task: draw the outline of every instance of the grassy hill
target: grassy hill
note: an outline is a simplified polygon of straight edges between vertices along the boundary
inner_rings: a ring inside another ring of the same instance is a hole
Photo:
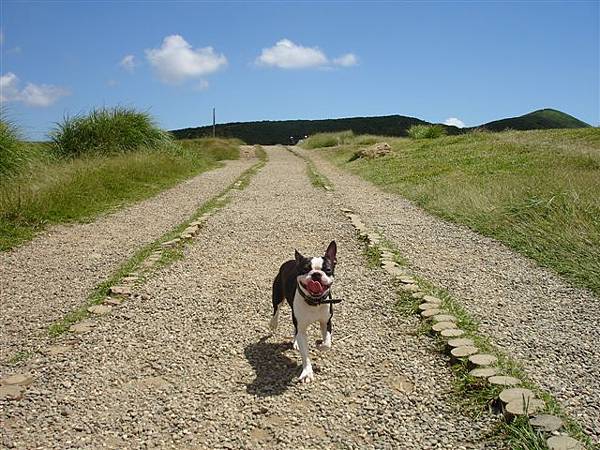
[[[493,131],[503,131],[507,129],[522,130],[545,129],[555,129],[586,128],[591,126],[584,122],[579,120],[572,116],[557,110],[551,109],[542,109],[520,116],[494,121],[481,125],[482,128]]]
[[[345,136],[340,146],[316,149],[339,166],[368,180],[388,191],[400,194],[432,213],[451,221],[465,225],[482,234],[498,239],[514,249],[536,260],[540,265],[551,268],[576,284],[587,288],[600,296],[600,135],[600,130],[588,127],[584,129],[492,132],[474,132],[434,139],[412,139],[369,136]],[[386,141],[393,150],[388,156],[373,159],[355,158],[356,152],[373,141]],[[319,134],[310,140],[318,140]]]
[[[317,120],[299,120],[236,122],[216,125],[216,134],[220,137],[238,138],[249,144],[289,144],[292,136],[295,140],[318,133],[337,132],[350,130],[356,135],[366,134],[387,136],[406,137],[408,129],[413,125],[431,125],[431,123],[417,118],[399,115],[389,115],[389,116],[359,117]],[[567,114],[551,109],[544,109],[518,117],[505,119],[488,123],[480,126],[492,131],[501,131],[508,128],[520,130],[560,128],[582,128],[591,126]],[[212,125],[192,128],[186,128],[171,131],[177,139],[187,139],[212,136]],[[452,126],[440,125],[445,128],[448,135],[455,135],[464,133],[470,129],[462,129]]]

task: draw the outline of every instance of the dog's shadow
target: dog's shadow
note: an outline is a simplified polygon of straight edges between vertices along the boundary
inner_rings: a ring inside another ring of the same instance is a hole
[[[263,337],[256,343],[251,344],[246,347],[244,352],[247,359],[252,366],[256,374],[255,380],[251,383],[247,385],[247,392],[262,397],[280,395],[293,383],[298,371],[298,364],[283,353],[291,347],[291,343],[270,343],[266,340],[271,336],[269,335]]]

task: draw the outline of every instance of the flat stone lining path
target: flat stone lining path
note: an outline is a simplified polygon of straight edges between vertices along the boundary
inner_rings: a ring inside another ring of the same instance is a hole
[[[100,218],[92,223],[58,226],[48,229],[33,240],[13,251],[0,253],[0,362],[4,362],[16,354],[36,346],[37,337],[45,332],[49,325],[83,303],[92,289],[105,279],[137,250],[144,245],[153,241],[190,216],[201,204],[224,189],[256,160],[241,159],[226,162],[224,167],[203,173],[161,193],[156,196]]]
[[[355,231],[340,212],[336,197],[309,184],[304,161],[279,147],[267,149],[270,160],[243,191],[233,192],[233,203],[211,216],[185,251],[184,258],[160,270],[140,288],[143,295],[114,307],[110,315],[93,317],[94,325],[87,333],[64,335],[45,356],[36,357],[18,370],[31,375],[34,381],[19,400],[0,403],[0,421],[4,425],[3,445],[16,448],[279,448],[320,448],[485,449],[503,448],[488,437],[496,421],[491,417],[467,418],[458,411],[452,388],[452,375],[445,357],[439,354],[429,336],[416,334],[419,317],[403,317],[395,311],[396,289],[389,275],[379,268],[369,268],[362,244],[357,240]],[[273,336],[266,329],[271,312],[271,282],[281,263],[292,256],[295,248],[308,255],[321,254],[333,237],[338,243],[335,296],[345,300],[336,306],[333,324],[333,349],[322,354],[316,350],[317,326],[310,330],[309,344],[316,379],[307,385],[295,382],[301,368],[299,353],[291,349],[291,326],[289,307],[285,306],[278,332]]]
[[[335,167],[315,151],[299,151],[312,159],[319,171],[330,179],[335,187],[334,197],[340,203],[354,210],[368,222],[369,229],[379,228],[386,239],[392,241],[407,260],[414,272],[449,290],[480,323],[480,329],[483,334],[491,337],[496,345],[521,362],[534,381],[557,397],[568,413],[579,421],[595,442],[600,441],[600,299],[585,290],[573,287],[551,272],[542,268],[496,241],[479,235],[464,227],[443,221],[424,211],[400,196],[385,192],[363,179]]]

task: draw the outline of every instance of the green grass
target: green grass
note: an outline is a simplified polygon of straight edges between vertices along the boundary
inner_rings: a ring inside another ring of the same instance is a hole
[[[400,194],[427,210],[447,220],[463,224],[480,233],[497,239],[538,262],[542,266],[551,268],[575,284],[588,288],[600,296],[600,168],[600,129],[515,131],[498,133],[479,132],[428,140],[416,140],[401,138],[384,138],[393,148],[392,154],[382,158],[349,160],[362,144],[357,143],[358,137],[335,149],[322,150],[327,157],[338,165],[372,182],[388,191]]]
[[[310,149],[328,147],[332,147],[345,144],[353,137],[353,131],[344,131],[342,132],[322,133],[311,136],[305,140],[302,145],[305,148]]]
[[[78,156],[91,153],[107,154],[132,151],[142,148],[148,150],[163,149],[167,146],[172,144],[172,138],[170,134],[158,128],[149,114],[129,108],[117,107],[94,109],[86,115],[79,115],[64,118],[50,134],[52,140],[59,154],[69,156]]]
[[[96,154],[76,158],[60,159],[45,163],[34,164],[25,171],[0,183],[0,250],[10,249],[30,239],[48,225],[92,220],[100,214],[149,197],[173,185],[182,180],[218,166],[223,159],[239,158],[239,140],[207,140],[183,141],[181,146],[171,146],[163,150],[141,150],[110,155]]]
[[[441,137],[447,134],[446,130],[443,126],[439,125],[414,125],[409,128],[407,132],[409,137],[413,139],[432,139]]]
[[[333,186],[329,179],[318,171],[316,167],[312,161],[297,152],[289,147],[285,147],[296,156],[304,160],[306,164],[306,169],[307,175],[311,183],[315,187],[320,188],[329,191],[333,190]]]

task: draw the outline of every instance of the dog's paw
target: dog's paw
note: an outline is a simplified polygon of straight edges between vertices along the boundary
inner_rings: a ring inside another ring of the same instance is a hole
[[[329,351],[331,348],[331,341],[327,342],[318,342],[316,347],[319,351],[324,352]]]
[[[314,374],[312,369],[313,368],[309,366],[303,370],[298,379],[299,383],[309,383],[313,381],[314,379]]]
[[[299,346],[296,338],[295,340],[294,338],[292,346],[294,350],[298,350],[299,352]]]

